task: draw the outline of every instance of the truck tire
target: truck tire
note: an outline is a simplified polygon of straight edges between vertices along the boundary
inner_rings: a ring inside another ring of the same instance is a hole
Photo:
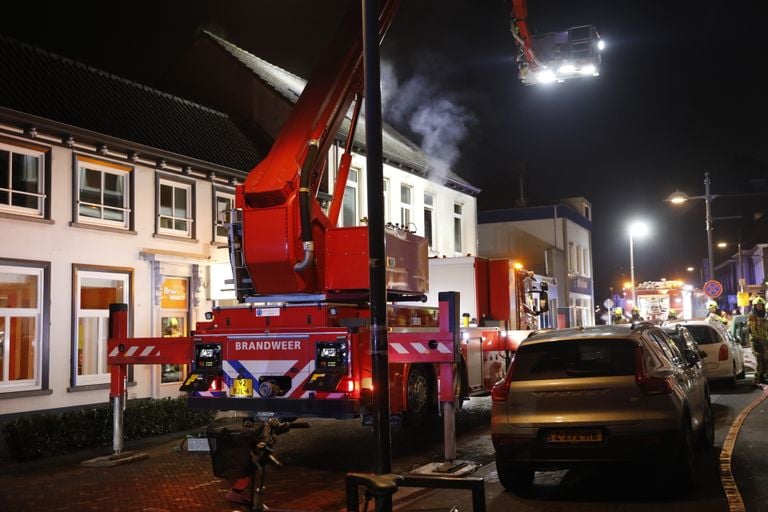
[[[420,427],[426,424],[436,416],[434,377],[429,369],[422,365],[413,365],[410,369],[407,380],[406,401],[406,410],[404,413],[403,424],[408,427]]]

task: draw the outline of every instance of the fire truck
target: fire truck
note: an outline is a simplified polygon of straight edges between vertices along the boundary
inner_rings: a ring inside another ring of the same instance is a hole
[[[354,4],[339,28],[337,36],[306,86],[267,155],[236,189],[235,207],[228,221],[230,258],[239,305],[213,308],[188,336],[173,338],[128,338],[127,307],[116,303],[111,311],[108,359],[112,374],[110,393],[116,412],[125,395],[128,364],[188,364],[188,375],[180,389],[187,392],[190,408],[247,411],[255,416],[349,418],[370,416],[373,402],[372,325],[370,279],[369,226],[337,227],[351,156],[351,149],[363,92],[363,55],[359,3]],[[384,228],[386,254],[387,342],[390,415],[408,425],[419,426],[439,413],[439,403],[459,403],[469,395],[487,393],[494,382],[502,377],[516,343],[514,333],[529,324],[531,312],[521,313],[532,295],[524,293],[526,275],[510,267],[510,262],[476,259],[472,264],[483,269],[482,286],[459,292],[459,283],[431,280],[439,265],[429,264],[426,239],[395,226]],[[323,209],[318,196],[329,149],[352,105],[349,133],[329,207]],[[383,38],[399,2],[384,0],[379,3],[378,38]],[[479,295],[493,281],[505,283],[493,300]],[[463,310],[478,320],[477,330],[467,322],[462,333],[459,314]],[[513,17],[514,31],[527,34],[524,16]],[[477,308],[462,308],[459,300],[475,300]],[[531,65],[532,51],[523,49],[523,60]],[[525,36],[515,38],[525,48]],[[433,303],[424,306],[429,293]]]
[[[640,315],[645,319],[651,321],[661,321],[666,320],[670,309],[674,310],[678,318],[683,319],[695,318],[701,310],[705,310],[704,303],[706,298],[702,292],[681,281],[671,280],[673,281],[648,281],[637,284],[635,292],[637,306],[640,310]]]

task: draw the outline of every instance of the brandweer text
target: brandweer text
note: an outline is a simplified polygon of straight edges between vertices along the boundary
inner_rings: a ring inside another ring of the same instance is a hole
[[[296,340],[278,340],[276,341],[239,341],[235,342],[235,350],[301,350],[301,342]]]

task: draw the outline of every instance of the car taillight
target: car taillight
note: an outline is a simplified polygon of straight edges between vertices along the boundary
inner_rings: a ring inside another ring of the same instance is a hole
[[[491,391],[491,397],[493,402],[506,402],[512,377],[514,371],[515,361],[513,360],[504,379],[494,384]]]
[[[636,347],[635,352],[636,367],[635,378],[636,384],[643,394],[648,395],[670,394],[672,390],[669,377],[666,378],[649,375],[645,366],[644,352],[642,347]]]
[[[721,361],[727,361],[728,357],[728,347],[724,344],[720,346],[720,347],[718,355],[718,360]]]

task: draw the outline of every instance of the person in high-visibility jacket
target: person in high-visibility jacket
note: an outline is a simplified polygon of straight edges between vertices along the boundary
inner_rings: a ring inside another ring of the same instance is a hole
[[[758,296],[752,299],[752,310],[747,319],[747,326],[750,340],[753,346],[757,361],[757,374],[755,379],[761,383],[768,384],[768,319],[766,316],[766,302],[763,298]]]
[[[640,316],[640,311],[639,307],[635,306],[633,306],[631,310],[631,316],[630,321],[633,322],[637,322],[644,321],[644,317]]]
[[[706,320],[710,323],[719,323],[725,326],[727,325],[728,321],[722,314],[716,301],[712,300],[707,302],[708,314]]]
[[[624,311],[621,307],[617,307],[613,309],[612,316],[612,324],[622,324],[629,323],[624,315]]]

